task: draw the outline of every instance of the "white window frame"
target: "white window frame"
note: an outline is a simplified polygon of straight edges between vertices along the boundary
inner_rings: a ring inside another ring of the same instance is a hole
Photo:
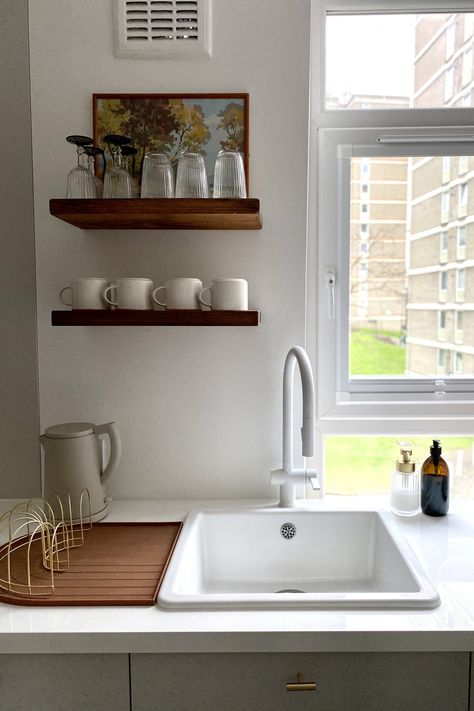
[[[413,0],[312,0],[312,77],[308,227],[307,347],[314,362],[317,376],[318,411],[318,432],[321,437],[325,434],[366,434],[431,433],[434,422],[442,420],[444,434],[472,434],[474,426],[474,378],[445,381],[436,379],[408,380],[406,389],[400,386],[400,379],[391,386],[389,377],[381,379],[379,390],[355,392],[344,389],[341,374],[348,359],[348,351],[342,349],[341,313],[348,286],[343,277],[346,257],[341,250],[340,234],[346,215],[340,211],[339,199],[349,208],[351,195],[340,193],[348,188],[341,180],[338,170],[338,161],[368,155],[367,146],[372,146],[376,155],[378,146],[376,139],[385,133],[400,139],[414,135],[423,145],[422,155],[445,155],[447,144],[425,142],[429,136],[449,136],[449,154],[460,156],[466,153],[466,134],[473,135],[474,111],[468,108],[340,110],[325,110],[325,78],[324,74],[325,22],[326,13],[415,12],[439,11],[468,12],[473,10],[471,1],[434,0],[417,2],[415,8]],[[385,154],[413,156],[417,154],[415,143],[410,145],[384,146]],[[333,288],[328,281],[328,268],[336,268],[335,302],[337,318],[331,318],[328,303]],[[339,185],[339,189],[328,197],[325,187]],[[319,172],[325,178],[318,182]]]

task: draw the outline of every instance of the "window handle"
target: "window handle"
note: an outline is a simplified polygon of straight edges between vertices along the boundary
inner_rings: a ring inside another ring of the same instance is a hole
[[[335,295],[336,273],[335,269],[332,267],[326,267],[325,272],[326,287],[328,291],[328,318],[332,320],[335,318]]]
[[[448,134],[434,134],[406,135],[400,134],[402,135],[384,135],[376,138],[376,142],[380,144],[409,144],[442,143],[472,143],[474,140],[474,136],[471,134],[454,135]]]

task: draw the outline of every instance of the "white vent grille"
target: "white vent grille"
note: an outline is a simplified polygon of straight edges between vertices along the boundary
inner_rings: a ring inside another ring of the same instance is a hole
[[[171,58],[203,56],[210,56],[210,0],[114,0],[114,53],[116,57],[141,58]]]

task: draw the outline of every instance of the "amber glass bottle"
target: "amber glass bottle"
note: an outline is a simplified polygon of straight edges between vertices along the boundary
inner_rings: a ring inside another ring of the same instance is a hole
[[[433,440],[433,444],[430,448],[430,455],[423,464],[421,470],[421,507],[423,513],[432,516],[443,516],[447,514],[449,506],[449,469],[447,464],[441,456],[442,450],[439,440]]]

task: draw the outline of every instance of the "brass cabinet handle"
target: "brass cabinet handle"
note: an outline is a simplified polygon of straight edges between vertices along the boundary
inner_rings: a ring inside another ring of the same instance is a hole
[[[315,691],[317,687],[315,682],[303,682],[303,673],[298,673],[296,682],[287,683],[286,686],[287,691]]]

